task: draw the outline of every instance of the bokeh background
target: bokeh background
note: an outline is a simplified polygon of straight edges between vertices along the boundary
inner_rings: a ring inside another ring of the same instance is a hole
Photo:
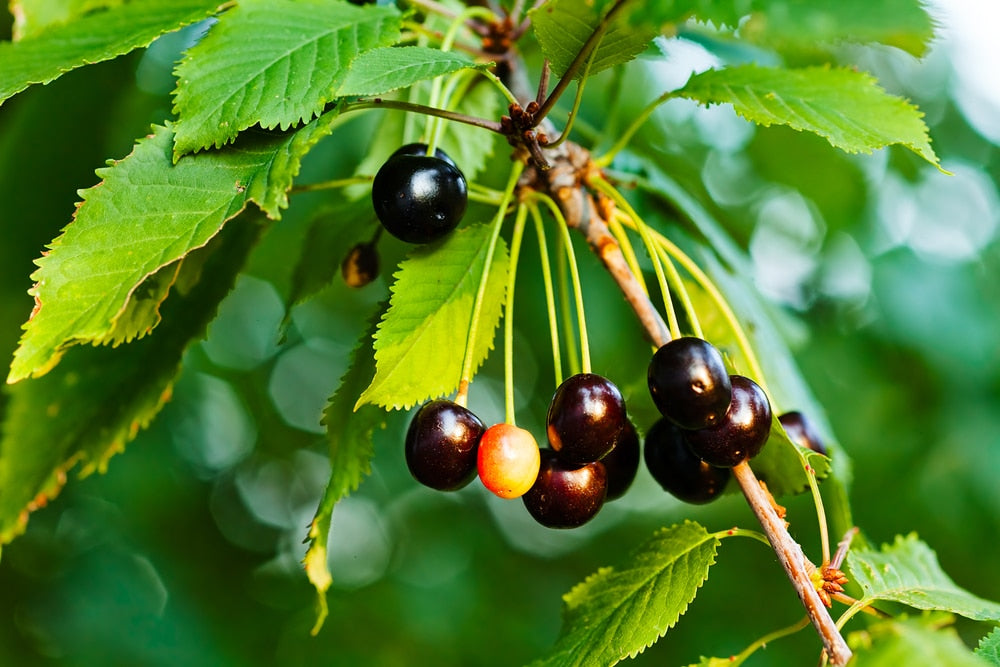
[[[596,568],[622,561],[658,527],[692,517],[714,530],[754,521],[735,495],[708,507],[686,507],[665,495],[642,469],[631,492],[582,529],[566,532],[538,528],[518,503],[500,502],[475,485],[451,495],[418,487],[401,461],[407,414],[392,414],[377,435],[372,476],[333,513],[331,614],[318,637],[311,637],[314,595],[302,572],[303,538],[329,474],[319,416],[368,317],[388,291],[387,276],[406,248],[382,242],[383,278],[359,291],[337,282],[314,299],[285,312],[290,280],[307,225],[331,202],[331,194],[300,195],[258,249],[205,340],[190,349],[174,397],[158,419],[100,476],[72,480],[53,504],[32,516],[27,533],[3,550],[0,566],[0,665],[510,665],[528,662],[552,645],[560,627],[560,596]],[[851,495],[855,520],[875,544],[914,530],[937,551],[944,569],[961,585],[986,598],[1000,599],[1000,248],[998,240],[1000,163],[1000,45],[989,28],[1000,23],[996,3],[939,0],[930,6],[940,33],[921,61],[889,48],[837,47],[836,57],[874,72],[889,91],[909,98],[921,107],[948,176],[901,149],[854,157],[834,150],[822,139],[779,128],[758,130],[725,108],[702,109],[676,100],[661,108],[635,139],[698,189],[694,193],[751,258],[745,280],[768,299],[796,360],[853,468]],[[0,110],[0,351],[9,358],[28,312],[31,261],[71,218],[77,190],[95,183],[94,169],[129,152],[151,123],[170,117],[171,62],[199,33],[193,28],[161,39],[146,51],[70,74],[17,96]],[[689,664],[702,655],[727,655],[801,616],[797,601],[769,551],[750,541],[727,540],[708,581],[678,627],[636,661],[643,664]],[[580,131],[611,135],[647,101],[718,59],[719,44],[696,31],[666,42],[627,67],[621,78],[599,76],[588,95]],[[641,431],[651,425],[654,413],[641,397],[648,349],[611,284],[589,257],[583,260],[595,366],[622,385]],[[545,349],[535,255],[528,244],[518,296],[517,397],[519,422],[539,434],[553,383]],[[378,119],[370,115],[309,155],[302,183],[351,174]],[[502,420],[501,358],[496,353],[473,386],[472,407],[487,421]],[[750,664],[811,664],[818,642],[809,631],[771,645]],[[815,558],[818,545],[808,498],[789,499],[793,532]],[[972,646],[989,628],[960,621],[961,634]]]

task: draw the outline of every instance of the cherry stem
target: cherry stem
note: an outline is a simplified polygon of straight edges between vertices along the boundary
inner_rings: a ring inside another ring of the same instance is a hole
[[[507,214],[507,209],[513,198],[514,192],[523,169],[523,163],[516,162],[513,167],[500,204],[492,224],[492,229],[484,261],[484,265],[473,308],[469,329],[458,392],[455,402],[464,407],[466,406],[468,388],[473,371],[475,342],[478,336],[481,312],[497,242],[503,222]]]
[[[499,122],[485,119],[447,110],[405,101],[376,98],[360,98],[352,102],[344,103],[341,112],[346,113],[354,110],[384,108],[411,112],[429,115],[482,128],[499,134],[503,133]]]
[[[575,326],[573,319],[569,283],[567,276],[567,257],[564,247],[566,240],[562,234],[556,234],[556,248],[558,287],[559,291],[560,314],[563,324],[563,330],[572,331]],[[579,363],[579,356],[575,337],[571,335],[566,337],[566,348],[569,370],[569,374],[572,375],[580,372]],[[564,378],[560,377],[557,384],[561,383]]]
[[[764,491],[748,463],[743,462],[733,468],[734,474],[752,510],[757,517],[767,538],[817,630],[834,665],[844,665],[851,658],[851,652],[822,602],[810,577],[802,549],[790,536],[783,520],[777,516],[768,493]],[[590,213],[577,220],[589,243],[626,296],[654,345],[661,346],[670,340],[669,330],[650,300],[643,294],[635,277],[630,271],[618,245],[611,236],[606,225],[595,209],[591,199]],[[696,280],[708,279],[686,256],[681,253],[688,263],[683,267],[690,272],[697,271]],[[651,229],[649,230],[660,244],[670,243]],[[628,298],[640,294],[641,298]]]
[[[850,659],[852,654],[820,597],[809,575],[808,565],[800,546],[791,538],[784,523],[772,507],[768,493],[764,491],[748,463],[745,461],[733,467],[733,472],[750,507],[758,519],[773,549],[805,608],[810,619],[820,636],[833,665],[845,665]]]
[[[829,531],[823,499],[817,482],[814,468],[808,462],[808,456],[800,450],[798,453],[802,466],[807,478],[817,515],[817,519],[820,535],[822,562],[826,563],[830,562],[830,552]]]
[[[552,273],[544,227],[537,205],[531,205],[530,210],[533,220],[539,248],[541,266],[551,340],[553,365],[555,376],[555,387],[563,381],[559,334],[558,317],[556,311],[553,287]]]
[[[513,339],[514,301],[517,269],[527,215],[527,205],[522,204],[518,207],[514,224],[510,248],[507,291],[506,297],[504,330],[505,378],[505,422],[515,426],[514,384],[513,371]]]
[[[594,163],[601,168],[609,166],[620,151],[624,149],[638,130],[659,106],[671,99],[674,95],[674,91],[668,91],[656,99],[644,108],[627,128],[623,131],[618,139],[612,147],[604,154],[598,157],[594,158]]]
[[[618,0],[615,4],[601,19],[597,27],[588,38],[553,89],[535,114],[533,126],[537,126],[551,110],[580,70],[589,59],[591,55],[603,37],[615,15],[625,6],[627,0]]]
[[[640,285],[644,293],[648,294],[648,290],[640,267],[638,262],[638,258],[625,230],[621,223],[618,215],[607,221],[609,230],[619,245],[629,268]]]
[[[740,665],[755,652],[770,643],[777,640],[796,633],[800,631],[809,625],[810,620],[808,616],[805,616],[795,623],[784,628],[779,629],[765,635],[751,644],[737,655],[730,658],[729,665]]]
[[[290,190],[290,194],[297,194],[315,191],[341,188],[356,185],[370,184],[373,180],[373,176],[356,176],[351,177],[295,186]]]
[[[557,204],[549,197],[540,193],[535,193],[536,197],[545,204],[555,218],[559,229],[564,241],[564,247],[569,266],[570,275],[573,288],[581,350],[581,369],[583,373],[591,373],[591,362],[582,288],[575,253],[569,233],[569,229],[566,219]]]

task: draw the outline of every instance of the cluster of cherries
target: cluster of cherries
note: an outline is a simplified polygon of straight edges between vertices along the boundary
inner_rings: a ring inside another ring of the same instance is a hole
[[[487,428],[468,408],[449,400],[434,400],[423,405],[414,415],[406,436],[405,452],[408,468],[416,480],[429,487],[447,492],[465,487],[477,474],[485,487],[501,498],[521,498],[530,514],[542,525],[559,529],[580,526],[595,516],[606,501],[622,497],[636,476],[640,457],[640,442],[618,388],[606,378],[591,372],[570,376],[557,388],[548,410],[545,430],[550,447],[540,450],[530,431],[503,422]],[[648,368],[648,385],[653,400],[663,417],[648,431],[643,454],[648,470],[664,489],[687,503],[707,503],[720,495],[730,479],[732,467],[758,454],[770,435],[772,416],[770,404],[763,390],[749,378],[728,373],[719,350],[699,337],[684,337],[670,341],[655,352]],[[384,230],[408,243],[427,243],[443,238],[459,224],[467,206],[466,179],[448,155],[438,149],[430,156],[427,144],[414,143],[396,150],[377,172],[372,187],[372,204]],[[799,412],[779,417],[794,442],[825,453],[815,431]],[[371,274],[374,241],[356,246],[348,256],[354,274]]]
[[[501,498],[522,498],[525,507],[540,524],[554,528],[570,528],[584,524],[596,515],[606,501],[621,497],[635,478],[640,456],[637,432],[627,417],[624,400],[614,383],[599,375],[581,372],[565,380],[556,390],[548,411],[546,429],[550,448],[540,449],[530,431],[502,422],[487,428],[470,410],[451,401],[437,400],[424,404],[416,413],[407,432],[405,450],[407,465],[415,479],[432,488],[449,491],[465,487],[477,474],[485,487]]]

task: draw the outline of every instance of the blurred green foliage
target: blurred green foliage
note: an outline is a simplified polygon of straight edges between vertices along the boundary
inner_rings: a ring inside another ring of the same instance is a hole
[[[754,525],[749,511],[735,495],[709,507],[684,507],[662,492],[643,470],[630,493],[577,532],[554,532],[536,526],[519,506],[490,497],[475,485],[448,496],[415,485],[401,460],[406,415],[394,413],[377,437],[373,475],[333,513],[331,615],[319,636],[311,638],[314,594],[301,569],[302,540],[329,474],[318,419],[365,321],[386,294],[389,274],[407,249],[383,238],[381,279],[359,291],[338,281],[310,302],[294,307],[283,331],[284,301],[305,232],[331,195],[297,194],[286,216],[268,233],[204,342],[190,351],[172,403],[103,475],[71,482],[47,508],[33,515],[27,533],[4,549],[0,563],[0,665],[509,665],[527,662],[552,646],[560,626],[560,595],[600,566],[615,563],[659,527],[692,517],[712,529]],[[887,49],[862,56],[887,87],[925,107],[936,149],[954,176],[946,178],[902,151],[847,157],[817,138],[781,129],[755,130],[726,108],[700,109],[680,101],[662,107],[635,139],[704,199],[753,260],[752,280],[778,305],[798,362],[855,469],[851,495],[855,520],[872,543],[917,530],[955,582],[986,598],[1000,599],[1000,484],[1000,243],[997,239],[1000,150],[973,127],[957,100],[946,40],[921,63]],[[77,190],[95,183],[94,168],[130,152],[133,139],[169,116],[170,56],[183,46],[183,37],[139,54],[77,71],[7,101],[0,113],[0,350],[9,357],[32,303],[27,294],[33,259],[71,218]],[[736,654],[757,637],[800,618],[801,608],[769,551],[750,541],[726,540],[711,577],[678,627],[636,661],[641,664],[688,664],[704,653]],[[647,349],[633,318],[594,259],[582,254],[595,369],[618,378],[640,430],[656,415],[643,389]],[[630,64],[621,76],[604,73],[590,87],[582,131],[623,126],[670,81],[709,55],[691,40],[666,43],[669,61],[652,55]],[[518,422],[539,434],[553,383],[546,337],[535,334],[544,306],[540,288],[518,291]],[[301,183],[346,176],[364,156],[377,116],[356,119],[357,130],[317,147],[304,166]],[[502,419],[501,360],[496,353],[474,386],[470,405],[488,422]],[[805,632],[768,646],[759,664],[800,664],[818,653],[816,636]],[[787,500],[794,535],[815,558],[819,546],[809,498]],[[539,285],[536,251],[527,243],[520,285]],[[957,626],[968,644],[986,633],[984,626],[963,621]]]

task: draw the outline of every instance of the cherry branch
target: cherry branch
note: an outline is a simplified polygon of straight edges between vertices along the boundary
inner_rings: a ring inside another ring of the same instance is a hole
[[[650,341],[658,348],[671,340],[669,329],[630,269],[618,243],[610,232],[605,218],[594,197],[585,186],[586,174],[593,168],[588,151],[572,143],[566,143],[548,157],[552,167],[547,170],[531,168],[525,170],[521,182],[523,187],[538,189],[549,194],[562,211],[567,226],[578,229],[616,282],[641,323]],[[764,490],[746,461],[733,468],[734,476],[804,606],[808,616],[821,638],[831,663],[837,666],[846,665],[852,654],[820,597],[810,576],[806,560],[801,548],[790,535],[783,520],[776,513],[769,493]]]

